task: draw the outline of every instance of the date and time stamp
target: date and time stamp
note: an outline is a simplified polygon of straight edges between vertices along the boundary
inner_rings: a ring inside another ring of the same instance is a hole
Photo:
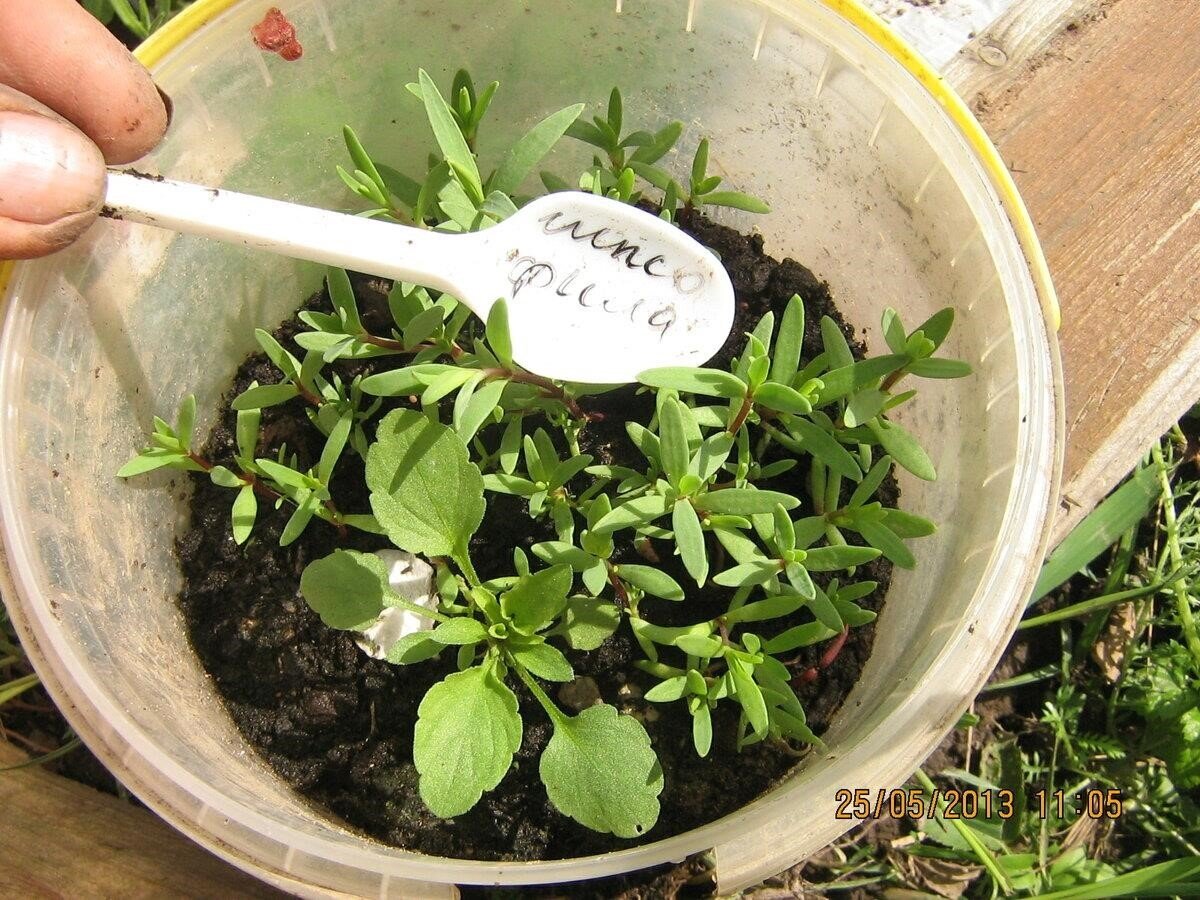
[[[1081,818],[1116,820],[1124,812],[1124,799],[1121,791],[1113,789],[1089,789],[1072,794],[1059,790],[1050,792],[1043,790],[1032,792],[1027,799],[1019,798],[1011,790],[936,789],[929,793],[915,789],[856,789],[842,788],[835,792],[835,819],[854,821],[885,817],[923,819],[937,813],[942,819],[1010,819],[1026,811],[1040,819],[1065,818],[1070,812]]]

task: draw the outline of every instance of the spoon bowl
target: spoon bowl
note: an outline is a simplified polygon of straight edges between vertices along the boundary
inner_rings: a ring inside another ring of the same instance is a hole
[[[452,294],[484,320],[498,299],[507,301],[514,360],[536,375],[580,383],[615,384],[636,380],[637,373],[657,366],[702,366],[723,344],[733,323],[734,297],[731,281],[716,255],[670,223],[629,204],[581,192],[558,192],[536,199],[505,220],[478,232],[454,234],[407,226],[128,172],[108,173],[106,215],[423,285]]]

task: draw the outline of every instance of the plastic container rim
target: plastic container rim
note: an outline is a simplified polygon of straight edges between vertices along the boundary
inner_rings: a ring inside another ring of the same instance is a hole
[[[939,104],[969,144],[1005,210],[1029,270],[1043,314],[1050,359],[1055,427],[1052,450],[1049,508],[1038,512],[1041,533],[1039,547],[1043,551],[1048,538],[1048,517],[1057,493],[1062,459],[1061,369],[1055,335],[1059,325],[1059,308],[1045,260],[1029,214],[1000,155],[972,113],[938,73],[883,21],[854,0],[815,0],[855,26],[909,72]],[[395,859],[398,868],[407,870],[399,877],[442,881],[436,870],[450,864],[456,869],[454,881],[484,883],[532,883],[579,878],[578,865],[607,859],[606,871],[627,871],[648,863],[639,859],[659,842],[600,856],[517,864],[440,858],[398,850]],[[208,791],[189,788],[196,780],[171,759],[153,763],[123,737],[122,729],[109,727],[121,746],[116,748],[92,726],[84,729],[102,744],[106,761],[126,773],[160,814],[222,857],[251,872],[292,890],[306,890],[291,876],[223,842],[123,764],[130,751],[199,801]],[[150,68],[209,21],[245,0],[198,0],[135,50],[137,58]],[[14,616],[24,640],[32,638],[32,655],[38,658],[52,694],[69,710],[73,705],[58,671],[60,664],[41,653],[32,622],[22,622],[19,614]],[[311,834],[293,844],[292,828],[263,819],[254,811],[244,810],[235,817],[243,827],[257,831],[264,837],[310,853]],[[0,323],[4,320],[10,298],[8,290],[15,267],[11,262],[0,262]],[[15,589],[20,574],[9,567],[0,538],[0,586]],[[87,697],[87,703],[108,722],[126,719],[118,709],[111,720],[103,710],[111,705],[105,698]],[[781,11],[793,5],[789,0],[754,0],[760,7]],[[469,878],[471,870],[508,871],[506,878]],[[353,867],[358,863],[355,852],[342,861]],[[715,821],[697,830],[706,831],[719,824]],[[512,878],[518,870],[531,877]],[[213,813],[230,814],[212,806]],[[392,849],[380,844],[376,852]],[[1020,617],[1015,610],[1012,625]],[[613,866],[619,860],[630,865]]]

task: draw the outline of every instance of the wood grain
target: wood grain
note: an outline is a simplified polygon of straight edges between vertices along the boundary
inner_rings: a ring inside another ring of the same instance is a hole
[[[960,95],[969,102],[985,93],[995,93],[1010,86],[1040,61],[1048,46],[1066,28],[1076,28],[1088,21],[1110,0],[1019,0],[986,29],[974,37],[942,69],[942,73]]]
[[[1062,513],[1055,525],[1060,538],[1135,464],[1152,441],[1174,423],[1200,395],[1200,102],[1200,3],[1193,0],[1116,0],[1091,24],[1061,34],[1048,55],[1018,83],[1002,91],[978,95],[981,118],[1008,163],[1035,220],[1062,303],[1063,325],[1060,334],[1067,385],[1067,445]]]
[[[91,898],[272,898],[284,896],[205,851],[149,812],[34,766],[0,773],[0,897],[33,900],[56,898],[87,900]],[[24,753],[0,742],[0,767],[24,761]]]
[[[1047,53],[1046,42],[1062,28],[1096,11],[1096,0],[1021,0],[1017,7],[965,49],[945,73],[972,102],[1014,172],[1045,246],[1063,305],[1062,344],[1066,371],[1068,443],[1060,537],[1136,462],[1150,441],[1172,424],[1200,392],[1200,103],[1200,0],[1117,0],[1108,4],[1103,17],[1059,35]],[[0,776],[0,897],[267,897],[280,895],[208,854],[149,813],[32,767]],[[997,66],[984,61],[981,48],[998,47],[1006,58]],[[17,752],[0,744],[0,764],[14,759]]]

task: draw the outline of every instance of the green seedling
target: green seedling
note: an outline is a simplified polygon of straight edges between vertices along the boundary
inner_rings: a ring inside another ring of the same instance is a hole
[[[346,273],[334,270],[326,278],[331,310],[302,312],[297,354],[263,330],[256,339],[279,373],[279,383],[251,386],[236,398],[238,445],[232,464],[215,466],[192,449],[195,401],[185,402],[174,427],[157,420],[151,445],[121,470],[123,477],[166,465],[197,472],[234,491],[233,537],[248,540],[262,498],[293,507],[282,538],[293,541],[313,517],[379,534],[380,542],[426,557],[438,573],[435,609],[416,608],[393,590],[376,555],[342,548],[307,564],[299,587],[310,608],[331,628],[361,632],[391,606],[427,615],[435,625],[385,647],[389,663],[414,666],[452,652],[453,672],[429,689],[419,707],[412,749],[424,802],[437,816],[461,816],[505,778],[532,710],[520,708],[514,686],[522,684],[553,730],[538,766],[550,802],[588,828],[632,839],[649,833],[657,818],[663,774],[642,721],[604,702],[571,716],[552,698],[556,686],[576,678],[571,653],[596,649],[620,628],[628,628],[645,655],[637,665],[656,680],[646,700],[687,705],[697,754],[715,752],[713,710],[726,701],[739,709],[737,747],[768,740],[796,754],[816,742],[797,692],[836,661],[850,631],[874,619],[864,604],[877,586],[860,571],[882,555],[900,566],[917,563],[905,542],[932,533],[933,525],[882,500],[894,461],[921,477],[935,477],[927,455],[890,414],[914,395],[895,391],[903,376],[958,377],[969,369],[934,357],[953,321],[947,310],[907,334],[891,309],[883,316],[888,355],[858,360],[833,320],[821,321],[822,351],[806,359],[804,302],[793,296],[779,318],[763,316],[730,368],[674,368],[645,371],[639,380],[655,401],[650,421],[624,423],[641,461],[601,462],[581,450],[580,439],[593,420],[586,406],[605,387],[557,383],[514,364],[506,304],[499,300],[482,323],[452,297],[400,282],[388,294],[389,324],[373,330]],[[622,96],[614,89],[604,116],[583,121],[579,104],[547,116],[487,166],[483,121],[498,86],[477,90],[467,73],[458,73],[446,98],[423,70],[409,89],[420,101],[432,133],[433,153],[419,178],[374,162],[352,129],[343,134],[354,168],[338,174],[373,214],[451,232],[486,228],[523,204],[520,188],[564,134],[596,147],[594,162],[572,182],[541,173],[551,190],[573,184],[629,202],[646,202],[644,184],[660,188],[662,213],[708,204],[765,212],[758,200],[718,190],[722,179],[709,174],[709,143],[701,140],[685,186],[660,167],[683,133],[680,122],[626,134]],[[502,493],[521,498],[547,538],[513,554],[511,571],[482,580],[471,557],[472,541],[504,539],[479,533],[489,502]],[[266,450],[260,410],[295,403],[325,438],[320,459],[304,465],[285,449]],[[349,448],[364,459],[371,514],[347,515],[336,508],[337,471]],[[684,611],[702,590],[725,611],[684,625],[656,623],[665,601]],[[663,554],[678,557],[686,585],[663,569]],[[820,646],[818,662],[802,664],[800,649]],[[788,472],[801,465],[808,483]]]

